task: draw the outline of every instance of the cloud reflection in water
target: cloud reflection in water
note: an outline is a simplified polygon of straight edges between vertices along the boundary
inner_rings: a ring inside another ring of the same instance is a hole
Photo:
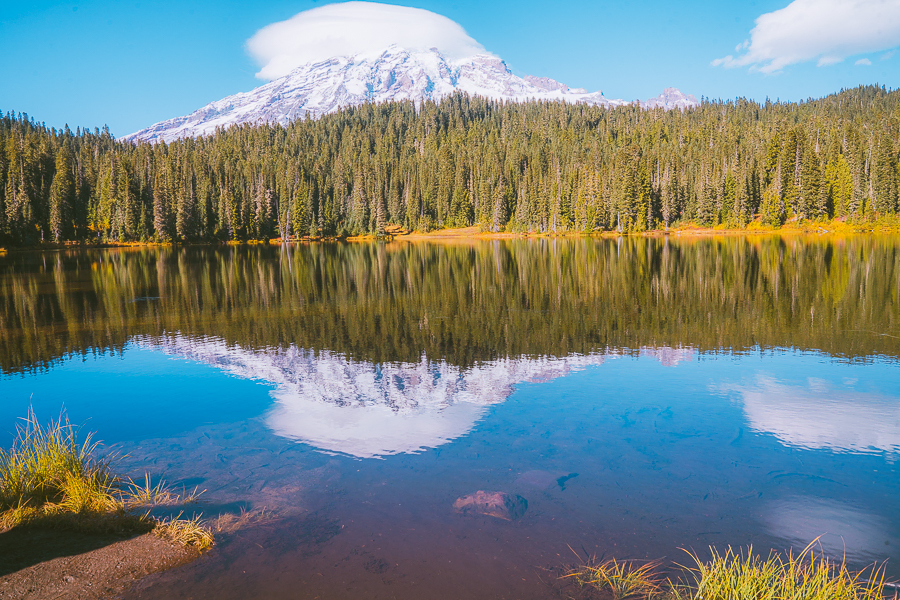
[[[817,538],[816,549],[838,559],[845,557],[849,560],[862,564],[883,560],[886,546],[899,544],[896,530],[887,519],[870,513],[858,507],[834,500],[802,496],[796,496],[767,503],[763,515],[763,523],[771,533],[787,541],[789,547],[802,548]]]
[[[807,449],[823,449],[839,452],[865,453],[900,452],[900,399],[864,392],[857,392],[850,387],[836,388],[832,382],[809,378],[807,386],[786,384],[768,376],[759,376],[752,385],[722,385],[713,389],[725,393],[737,393],[742,400],[743,410],[751,428],[758,432],[772,434],[787,445]]]

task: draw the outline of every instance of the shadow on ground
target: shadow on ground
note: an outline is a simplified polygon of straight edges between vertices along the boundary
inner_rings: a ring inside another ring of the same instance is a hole
[[[32,528],[18,527],[0,533],[0,576],[11,574],[31,566],[57,558],[81,554],[94,550],[140,535],[140,532],[128,535],[85,533],[66,531],[45,530]]]

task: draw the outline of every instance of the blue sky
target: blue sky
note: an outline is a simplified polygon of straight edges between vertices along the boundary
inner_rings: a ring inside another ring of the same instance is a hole
[[[608,98],[645,99],[672,85],[698,97],[800,100],[874,82],[896,88],[900,79],[900,55],[889,52],[900,44],[899,0],[764,0],[750,2],[664,1],[605,2],[601,1],[568,2],[443,0],[412,0],[398,4],[430,10],[457,22],[487,50],[503,58],[515,73],[551,77],[571,86],[603,91]],[[209,102],[263,84],[255,75],[263,66],[249,55],[246,43],[260,28],[327,3],[295,0],[260,2],[70,0],[66,2],[32,0],[6,6],[0,14],[0,109],[22,111],[51,126],[107,126],[118,137],[161,120],[188,113]],[[876,6],[883,14],[854,22],[862,12],[853,4]],[[825,15],[842,26],[832,33]],[[847,16],[833,17],[846,8]],[[749,47],[736,48],[749,39]]]

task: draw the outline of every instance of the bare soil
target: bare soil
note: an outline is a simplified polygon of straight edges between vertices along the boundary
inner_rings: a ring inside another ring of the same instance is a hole
[[[198,557],[197,551],[165,540],[151,533],[130,537],[106,534],[91,534],[17,528],[0,533],[0,598],[33,599],[94,599],[114,597],[125,590],[135,580],[152,573],[184,564]]]

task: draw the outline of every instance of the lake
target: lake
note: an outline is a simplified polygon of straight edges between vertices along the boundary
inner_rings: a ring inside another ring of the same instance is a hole
[[[360,598],[558,598],[560,570],[588,557],[688,562],[685,548],[704,556],[709,547],[801,548],[820,535],[821,549],[858,567],[888,559],[888,575],[900,575],[900,237],[874,236],[788,236],[572,238],[119,249],[11,253],[0,256],[0,442],[8,448],[17,420],[32,406],[43,421],[65,412],[118,455],[122,471],[203,490],[203,515],[244,514],[248,521],[197,562],[141,580],[127,595],[134,598],[245,597]],[[516,520],[456,513],[453,502],[480,489],[524,497],[528,509]]]

